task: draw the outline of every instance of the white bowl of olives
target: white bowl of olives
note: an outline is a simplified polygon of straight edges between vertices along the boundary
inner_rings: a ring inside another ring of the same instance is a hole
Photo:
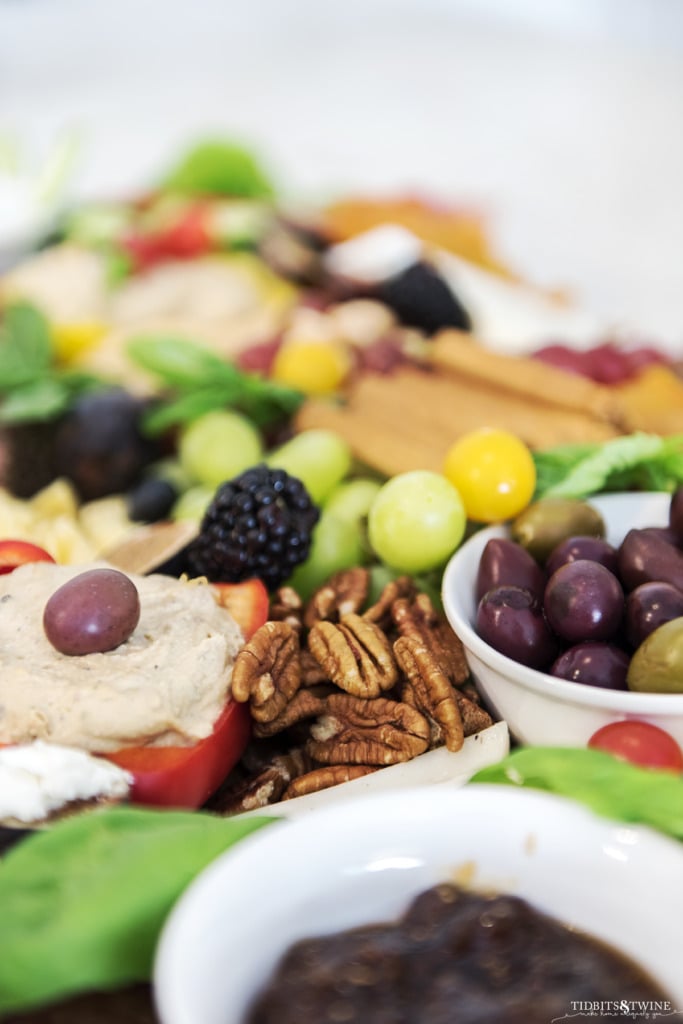
[[[601,494],[581,503],[539,502],[508,526],[494,526],[474,534],[453,556],[443,576],[443,602],[449,622],[464,644],[471,672],[493,712],[507,722],[513,737],[529,745],[586,745],[598,730],[615,722],[640,720],[663,730],[683,746],[683,531],[680,524],[682,491],[675,498],[664,492]]]

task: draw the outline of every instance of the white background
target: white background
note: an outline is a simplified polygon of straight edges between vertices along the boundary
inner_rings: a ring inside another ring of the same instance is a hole
[[[80,127],[85,143],[78,189],[85,194],[119,192],[148,182],[187,141],[211,131],[254,143],[286,192],[328,195],[354,188],[431,190],[440,197],[474,203],[488,211],[498,251],[537,282],[570,287],[586,307],[683,347],[683,2],[679,0],[338,0],[164,0],[0,0],[0,131],[18,132],[37,159],[63,127]]]

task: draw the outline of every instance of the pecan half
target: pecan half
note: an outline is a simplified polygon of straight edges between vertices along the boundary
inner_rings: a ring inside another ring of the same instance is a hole
[[[365,700],[346,694],[332,694],[325,698],[322,713],[311,727],[311,737],[305,748],[313,759],[325,764],[387,765],[407,761],[427,750],[430,736],[429,723],[419,711],[403,703],[384,698]]]
[[[235,700],[243,703],[249,701],[252,717],[258,722],[270,722],[279,715],[299,689],[301,681],[300,649],[298,631],[288,623],[269,621],[259,628],[237,656],[233,670],[231,691]]]
[[[254,735],[261,738],[273,736],[307,719],[315,717],[323,712],[325,696],[318,693],[315,688],[299,690],[294,696],[282,709],[278,716],[268,721],[259,721],[254,724]]]
[[[304,751],[295,749],[286,754],[276,756],[258,773],[240,781],[236,785],[223,787],[211,800],[210,807],[213,812],[225,815],[230,815],[264,807],[282,800],[289,785],[299,776],[309,772],[311,765],[310,759]]]
[[[383,625],[391,625],[391,610],[394,602],[400,598],[410,598],[415,594],[416,588],[412,579],[408,576],[401,576],[386,584],[376,602],[363,612],[363,617],[368,621]]]
[[[481,705],[482,701],[481,696],[477,690],[474,683],[471,679],[458,687],[458,692],[476,704]]]
[[[306,773],[292,780],[283,793],[282,799],[286,800],[324,790],[345,782],[351,781],[357,778],[363,777],[378,770],[377,766],[363,765],[325,765],[325,766]]]
[[[342,689],[358,697],[375,698],[395,684],[398,675],[389,640],[378,626],[355,613],[343,616],[338,624],[323,621],[316,624],[311,630],[308,637],[308,647],[330,680]]]
[[[441,668],[432,651],[422,639],[412,636],[401,636],[394,642],[394,652],[398,663],[407,677],[416,699],[416,706],[430,719],[434,720],[440,728],[441,736],[448,750],[456,752],[462,747],[464,740],[463,724],[456,697],[456,692]]]
[[[365,567],[360,566],[336,572],[328,581],[313,594],[306,607],[304,614],[304,624],[310,628],[320,621],[338,622],[345,615],[358,612],[366,601],[369,588],[370,573]]]
[[[489,713],[481,706],[456,690],[456,698],[463,724],[464,737],[467,737],[483,730],[493,725],[493,719]]]
[[[328,681],[326,672],[313,655],[308,648],[303,648],[300,653],[301,667],[301,686],[306,687],[315,686]]]
[[[453,686],[460,686],[470,677],[463,645],[442,614],[435,609],[428,595],[421,592],[410,598],[399,598],[392,605],[391,612],[393,620],[400,635],[419,640],[427,646],[439,668]]]
[[[286,622],[298,630],[302,628],[303,606],[301,598],[294,588],[289,586],[282,586],[275,591],[270,603],[269,620]]]

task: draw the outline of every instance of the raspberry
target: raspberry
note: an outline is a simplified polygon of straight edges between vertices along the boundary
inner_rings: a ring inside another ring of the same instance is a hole
[[[253,577],[259,577],[269,589],[273,590],[290,576],[296,566],[305,560],[309,552],[313,528],[318,520],[319,511],[301,481],[280,469],[271,469],[264,465],[257,465],[219,487],[204,517],[199,534],[189,547],[187,555],[188,567],[193,574],[207,577],[211,582],[236,582]]]

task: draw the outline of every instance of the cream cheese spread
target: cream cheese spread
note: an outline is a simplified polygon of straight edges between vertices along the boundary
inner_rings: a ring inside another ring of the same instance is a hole
[[[0,750],[0,820],[12,819],[24,823],[40,822],[72,802],[100,799],[122,800],[128,797],[132,776],[114,764],[80,750],[49,744],[39,740],[29,744],[8,747]]]

